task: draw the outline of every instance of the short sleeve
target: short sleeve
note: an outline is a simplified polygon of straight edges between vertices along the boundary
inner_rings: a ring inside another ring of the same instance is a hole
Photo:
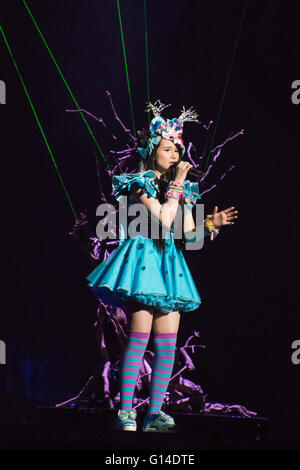
[[[152,170],[148,170],[143,172],[128,174],[114,175],[112,179],[112,187],[115,198],[119,201],[122,195],[126,195],[128,196],[132,194],[132,192],[140,187],[143,193],[147,194],[147,197],[156,197],[158,189],[157,183],[154,183],[156,176],[155,172]]]
[[[201,199],[201,195],[199,193],[199,187],[197,182],[192,182],[188,180],[184,180],[183,198],[185,203],[189,209],[192,209],[195,204],[196,204],[198,199]]]

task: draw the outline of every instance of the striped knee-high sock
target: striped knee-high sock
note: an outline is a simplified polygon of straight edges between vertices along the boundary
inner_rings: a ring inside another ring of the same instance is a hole
[[[148,414],[158,413],[162,406],[163,400],[168,387],[174,364],[175,353],[177,333],[155,334],[154,332],[153,339],[153,343],[155,355],[154,361],[152,367],[151,387],[150,394],[150,402],[148,412]]]
[[[135,388],[144,353],[149,339],[150,333],[143,333],[130,330],[126,349],[124,353],[121,376],[121,409],[129,412],[132,408],[132,402]]]

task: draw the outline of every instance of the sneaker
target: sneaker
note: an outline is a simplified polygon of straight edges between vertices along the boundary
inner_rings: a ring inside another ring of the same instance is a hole
[[[131,431],[136,431],[137,429],[136,419],[137,413],[136,409],[133,409],[129,411],[121,410],[118,411],[118,416],[114,424],[114,429],[116,430]]]
[[[157,414],[146,415],[143,422],[143,432],[162,432],[173,433],[178,431],[173,418],[160,410],[159,410]]]

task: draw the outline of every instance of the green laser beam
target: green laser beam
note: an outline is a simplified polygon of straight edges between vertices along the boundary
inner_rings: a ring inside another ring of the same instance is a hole
[[[218,125],[221,113],[223,106],[225,95],[228,85],[230,76],[237,47],[239,40],[242,27],[247,7],[248,1],[249,0],[245,0],[245,2],[237,34],[230,63],[226,78],[224,87],[218,112],[215,127],[214,125],[214,130],[210,146],[209,147],[208,153],[205,165],[205,170],[203,171],[206,171],[210,157],[210,153],[213,145],[214,143],[216,132]]]
[[[22,0],[23,3],[35,26],[51,57],[58,71],[66,86],[68,91],[78,110],[80,110],[81,109],[78,104],[65,78],[62,72],[55,59],[53,54],[48,45],[45,39],[38,26],[36,21],[31,12],[25,0]],[[111,171],[112,170],[99,145],[93,133],[82,112],[79,112],[97,148],[100,153],[101,156],[104,160],[108,169]]]
[[[69,196],[68,192],[64,183],[59,169],[52,152],[37,114],[30,97],[26,86],[24,82],[10,47],[9,45],[3,29],[0,24],[0,30],[4,39],[6,45],[21,82],[28,100],[37,122],[40,130],[44,139],[46,146],[50,154],[53,163],[57,172],[60,181],[66,195],[71,208],[76,220],[77,216]]]
[[[125,65],[126,77],[129,96],[130,108],[132,120],[133,130],[134,136],[136,137],[135,125],[134,120],[134,116],[132,102],[130,85],[129,78],[127,63],[125,47],[123,31],[121,16],[119,1],[120,0],[117,0],[117,3],[119,20],[121,35],[122,44],[124,61]]]
[[[147,99],[148,103],[150,101],[149,82],[149,68],[148,49],[148,41],[147,22],[147,11],[146,0],[144,0],[144,13],[145,33],[145,41],[146,61],[146,70],[147,90]],[[151,119],[150,118],[150,109],[148,112],[148,116],[149,126],[150,126]]]

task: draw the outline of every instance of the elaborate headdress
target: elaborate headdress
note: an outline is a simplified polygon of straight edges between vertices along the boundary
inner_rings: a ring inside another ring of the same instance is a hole
[[[197,113],[191,108],[186,111],[184,105],[179,118],[165,120],[160,114],[162,110],[171,105],[163,105],[159,99],[153,104],[148,101],[145,112],[152,111],[154,116],[150,124],[150,129],[151,135],[148,140],[146,147],[138,147],[138,151],[144,159],[153,151],[155,145],[158,145],[161,139],[163,138],[174,142],[174,144],[179,144],[182,149],[182,155],[184,154],[185,148],[182,137],[183,127],[183,123],[189,121],[194,121],[199,123]]]

